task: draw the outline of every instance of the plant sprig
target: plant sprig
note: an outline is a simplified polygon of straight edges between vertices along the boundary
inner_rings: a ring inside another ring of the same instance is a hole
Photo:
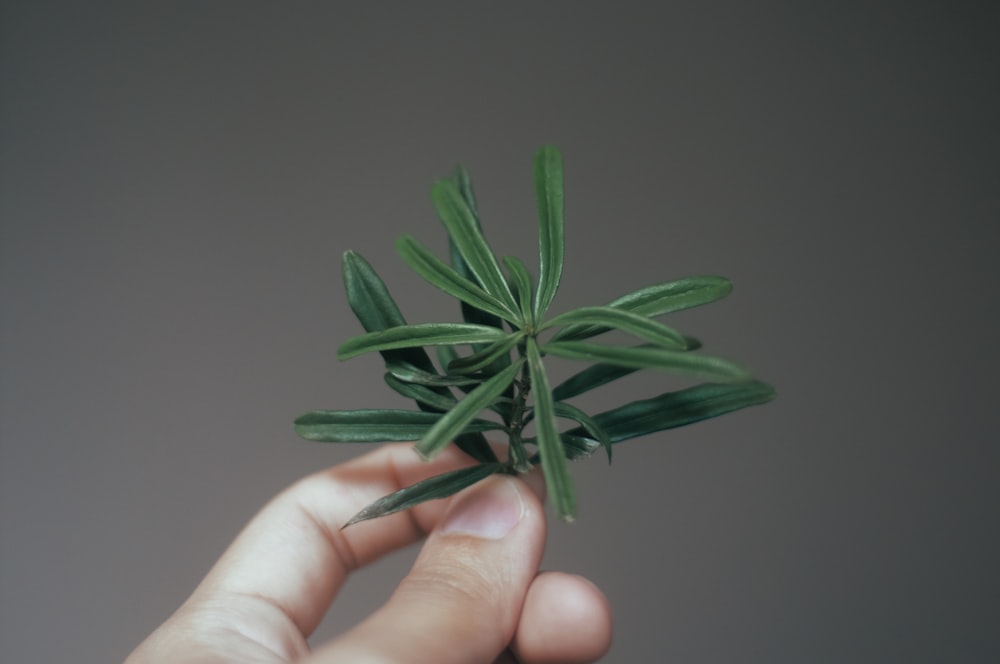
[[[732,361],[699,353],[701,343],[653,318],[715,301],[730,293],[731,282],[719,276],[696,276],[658,284],[623,295],[602,306],[583,307],[549,317],[549,311],[561,282],[564,258],[563,161],[556,147],[544,146],[535,153],[533,171],[539,222],[539,256],[537,284],[522,261],[509,256],[498,260],[483,235],[470,176],[463,167],[433,185],[431,198],[449,239],[450,263],[444,261],[410,235],[401,236],[396,244],[399,255],[421,278],[461,302],[462,322],[408,324],[381,278],[364,258],[350,250],[343,255],[343,276],[349,303],[366,332],[341,344],[337,357],[347,359],[369,352],[379,352],[385,361],[387,386],[416,403],[418,409],[318,410],[304,414],[295,421],[296,432],[306,439],[325,442],[415,441],[418,454],[430,460],[452,441],[478,464],[432,477],[381,498],[354,516],[346,525],[404,510],[430,499],[447,497],[495,473],[523,474],[540,464],[554,509],[564,520],[574,519],[577,501],[567,463],[604,449],[611,460],[613,444],[771,401],[775,390]],[[567,400],[649,368],[707,381],[693,386],[590,415]],[[552,388],[545,364],[547,355],[592,363]],[[613,329],[635,337],[641,344],[622,346],[592,340]],[[506,435],[507,458],[499,459],[483,432]],[[436,348],[437,365],[425,348]],[[560,419],[572,424],[560,432]]]

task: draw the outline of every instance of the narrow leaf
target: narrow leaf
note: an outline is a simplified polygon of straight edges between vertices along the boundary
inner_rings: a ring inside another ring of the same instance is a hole
[[[473,187],[471,176],[467,169],[460,164],[457,165],[454,173],[452,179],[466,204],[472,213],[479,226],[479,216],[478,207]]]
[[[420,440],[442,417],[441,413],[392,409],[365,409],[361,410],[319,410],[306,413],[295,420],[295,432],[305,439],[323,442],[375,442]],[[460,430],[481,432],[498,429],[500,425],[486,420],[474,420],[470,418]]]
[[[404,381],[398,378],[390,372],[384,375],[384,379],[388,386],[401,395],[415,400],[419,403],[443,412],[449,410],[457,401],[451,393],[443,394],[425,385]]]
[[[349,250],[343,256],[342,267],[343,279],[350,307],[366,332],[374,332],[407,324],[405,320],[383,281],[369,263],[359,254]],[[408,348],[397,350],[383,351],[382,356],[387,361],[405,361],[425,371],[433,371],[433,366],[426,352],[421,348]]]
[[[346,251],[343,256],[342,265],[343,277],[349,301],[366,331],[376,331],[405,324],[405,320],[384,283],[371,266],[361,255],[353,251]]]
[[[474,420],[475,415],[490,405],[508,386],[513,380],[521,365],[519,361],[478,386],[448,412],[442,416],[417,444],[416,449],[421,456],[426,459],[432,458],[460,432],[464,430],[469,422]]]
[[[524,332],[515,332],[487,346],[482,350],[471,355],[456,360],[449,364],[447,369],[450,374],[472,374],[485,368],[493,363],[501,356],[509,353],[519,341],[524,338]]]
[[[401,381],[434,387],[461,386],[472,385],[481,382],[479,378],[472,376],[457,376],[449,375],[443,376],[434,372],[427,372],[405,362],[386,362],[388,372]]]
[[[730,293],[732,289],[732,283],[723,277],[713,276],[693,276],[643,288],[615,299],[608,306],[650,317],[658,316],[709,303],[719,299]],[[588,338],[607,331],[607,327],[595,325],[575,325],[561,329],[552,340],[576,340]]]
[[[560,401],[568,399],[619,379],[635,372],[638,369],[605,364],[594,364],[568,378],[553,389],[553,398]]]
[[[568,403],[555,401],[553,405],[555,414],[559,417],[571,419],[577,422],[589,435],[600,443],[605,449],[610,463],[612,459],[612,444],[610,438],[597,421],[582,410]]]
[[[575,516],[576,507],[575,494],[566,464],[566,456],[556,427],[554,406],[551,391],[541,358],[540,350],[534,336],[527,339],[527,353],[529,373],[534,394],[534,406],[539,452],[547,488],[557,514],[568,521],[572,521]]]
[[[373,332],[406,324],[405,320],[380,277],[366,260],[355,252],[344,253],[342,266],[344,282],[350,306],[366,331]],[[412,367],[417,371],[433,373],[434,367],[426,351],[419,347],[413,347],[379,351],[388,367],[395,363]],[[469,433],[456,437],[456,445],[464,452],[482,463],[496,461],[496,457],[481,433]],[[444,385],[432,388],[443,396],[451,396],[450,392]],[[418,401],[418,406],[425,411],[434,408]]]
[[[461,276],[452,268],[438,258],[411,236],[403,235],[397,241],[397,251],[406,263],[433,286],[476,308],[513,322],[518,322],[519,317],[498,299],[482,290],[478,285]]]
[[[568,461],[573,461],[588,457],[598,450],[601,446],[600,443],[588,437],[566,434],[568,433],[560,433],[560,439]]]
[[[460,357],[455,346],[449,346],[437,346],[435,349],[438,359],[439,364],[443,367],[447,367],[452,362],[456,360]]]
[[[719,381],[738,381],[750,379],[749,373],[743,368],[727,360],[716,357],[699,355],[694,353],[659,348],[614,346],[578,341],[562,341],[545,344],[542,348],[544,352],[564,358],[590,361],[637,369],[654,369],[699,377]]]
[[[533,170],[539,221],[539,253],[540,257],[538,293],[535,302],[535,320],[541,320],[551,303],[558,288],[563,268],[564,250],[564,226],[563,167],[561,153],[553,146],[544,146],[536,152],[533,164]]]
[[[532,298],[531,279],[526,267],[520,259],[508,255],[503,260],[511,275],[511,282],[516,300],[520,307],[522,321],[526,323],[534,321],[532,306]]]
[[[448,497],[494,474],[505,470],[502,463],[482,463],[477,465],[456,470],[426,479],[392,493],[377,500],[360,511],[345,524],[344,528],[362,521],[391,514],[408,509],[426,501]]]
[[[459,323],[429,323],[394,327],[381,331],[368,333],[351,339],[343,343],[338,350],[338,358],[342,360],[349,359],[367,352],[431,345],[442,345],[465,344],[494,341],[505,336],[503,331],[494,327]]]
[[[512,294],[496,260],[479,227],[475,217],[453,181],[440,180],[433,186],[432,197],[437,212],[449,236],[469,268],[486,291],[501,301],[513,312],[517,308]]]
[[[560,438],[567,461],[574,461],[588,457],[601,448],[601,444],[595,440],[583,434],[570,434],[564,432],[560,434]],[[540,463],[540,455],[536,453],[529,460],[529,465],[536,465]],[[537,439],[533,437],[527,438],[522,442],[537,446]]]
[[[565,400],[599,387],[634,373],[638,369],[605,364],[595,364],[567,378],[567,379],[553,389],[553,397],[557,400]],[[693,337],[685,336],[686,350],[697,350],[701,345],[699,341]],[[648,347],[646,344],[641,347]]]
[[[615,443],[663,430],[679,427],[755,405],[763,404],[775,398],[774,387],[759,381],[749,381],[744,383],[730,384],[706,383],[677,391],[664,393],[652,399],[636,401],[596,415],[594,419]],[[567,433],[571,435],[586,436],[586,430],[581,427]]]
[[[680,350],[687,350],[687,343],[683,335],[671,328],[640,314],[607,306],[603,307],[596,306],[576,309],[559,315],[546,322],[541,329],[545,329],[555,326],[575,324],[592,324],[607,328],[618,329],[660,346]]]

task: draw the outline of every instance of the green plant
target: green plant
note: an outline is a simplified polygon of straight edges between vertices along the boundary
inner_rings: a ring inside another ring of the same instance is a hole
[[[373,350],[382,354],[386,368],[385,380],[393,390],[416,401],[419,409],[324,410],[308,412],[295,420],[296,433],[309,440],[329,442],[417,441],[416,452],[429,460],[452,441],[479,464],[427,479],[381,498],[354,516],[347,525],[409,508],[421,502],[450,495],[495,473],[523,473],[540,464],[555,512],[568,521],[575,516],[576,500],[566,463],[604,448],[610,461],[614,443],[709,418],[773,399],[772,387],[752,379],[745,369],[727,360],[697,353],[700,342],[656,321],[654,317],[714,301],[731,292],[731,282],[718,276],[698,276],[658,284],[624,295],[603,306],[584,307],[549,317],[548,312],[562,277],[564,245],[562,157],[557,149],[547,145],[536,152],[533,167],[539,219],[539,275],[535,287],[523,261],[509,256],[498,262],[483,236],[470,178],[463,168],[433,185],[432,200],[449,238],[450,266],[409,235],[398,238],[397,249],[403,260],[427,282],[460,300],[463,322],[408,325],[384,283],[365,259],[350,250],[343,255],[343,275],[350,306],[367,332],[340,345],[338,356],[342,361]],[[592,416],[570,403],[569,399],[645,368],[673,372],[709,382],[626,404]],[[548,355],[593,363],[552,388],[544,360]],[[644,343],[628,346],[599,343],[590,340],[612,329],[629,333]],[[484,437],[484,432],[502,432],[508,441],[506,458],[499,458]],[[439,370],[424,347],[436,347]],[[558,419],[570,420],[570,427],[559,432]],[[533,436],[525,427],[534,422]]]

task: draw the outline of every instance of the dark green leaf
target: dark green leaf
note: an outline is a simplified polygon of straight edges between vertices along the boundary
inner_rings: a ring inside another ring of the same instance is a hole
[[[562,444],[567,461],[574,461],[588,457],[601,448],[601,444],[595,440],[583,434],[579,435],[566,433],[560,433],[560,440]],[[540,455],[536,453],[532,455],[529,461],[529,465],[538,465],[540,462]],[[533,437],[524,439],[523,443],[537,446],[537,439]]]
[[[475,415],[492,404],[495,399],[500,396],[513,380],[521,365],[519,361],[478,386],[441,418],[421,439],[417,444],[416,449],[423,458],[432,458],[458,434],[467,428],[467,424],[474,419]]]
[[[548,492],[558,515],[568,521],[572,521],[575,516],[576,505],[574,488],[566,465],[566,456],[556,427],[554,406],[551,391],[541,358],[538,345],[533,336],[527,339],[527,355],[529,371],[535,402],[534,408],[539,451]]]
[[[526,267],[523,262],[515,257],[507,256],[503,260],[511,275],[511,280],[515,297],[520,307],[522,319],[525,323],[532,322],[534,318],[532,307],[532,298],[531,279]]]
[[[343,256],[342,266],[344,283],[350,303],[366,331],[376,331],[405,324],[405,320],[384,283],[371,266],[361,255],[353,251],[346,251]]]
[[[459,359],[460,357],[455,346],[446,346],[437,346],[435,349],[440,366],[445,367],[449,366],[453,362]],[[477,378],[476,382],[480,382]]]
[[[472,376],[455,376],[451,375],[443,376],[437,373],[424,371],[404,362],[387,362],[386,367],[390,373],[401,381],[435,387],[474,385],[481,382],[479,378]]]
[[[390,514],[408,509],[428,500],[446,498],[494,474],[504,470],[504,465],[497,463],[484,463],[456,470],[426,479],[381,498],[361,510],[345,524],[344,528],[362,521]]]
[[[473,354],[456,360],[449,364],[447,368],[449,373],[458,374],[472,374],[483,369],[496,361],[501,355],[508,354],[515,345],[524,338],[524,332],[516,332],[485,347],[480,351]]]
[[[553,389],[553,398],[557,400],[565,400],[586,392],[634,373],[638,369],[605,364],[594,364],[568,378]]]
[[[545,344],[541,349],[546,353],[570,359],[585,360],[637,369],[654,369],[705,378],[718,381],[739,381],[749,379],[749,374],[745,369],[725,359],[682,351],[647,347],[631,347],[613,346],[577,341],[562,341]]]
[[[439,413],[390,409],[366,409],[362,410],[319,410],[306,413],[295,420],[295,432],[305,439],[323,442],[375,442],[420,440],[443,416]],[[501,425],[485,420],[477,420],[469,418],[458,431],[480,432],[499,429]]]
[[[580,409],[567,403],[558,401],[554,403],[555,414],[559,417],[571,419],[579,423],[588,434],[602,445],[605,449],[610,463],[612,459],[612,443],[607,433],[603,430],[598,422]]]
[[[560,433],[560,437],[567,460],[574,461],[590,456],[600,448],[601,444],[591,438],[564,433]]]
[[[454,182],[447,180],[439,180],[433,187],[432,196],[436,210],[448,233],[465,262],[485,291],[501,301],[513,312],[517,309],[513,296],[494,256],[481,231],[475,218]]]
[[[343,261],[343,276],[350,306],[366,331],[372,332],[406,324],[405,320],[381,279],[368,262],[355,252],[346,252]],[[379,351],[387,365],[408,366],[419,372],[433,373],[434,367],[425,349],[418,347]],[[496,461],[496,457],[481,433],[469,433],[456,438],[456,445],[474,459],[484,462]],[[450,396],[450,391],[444,386],[433,388],[443,396]],[[418,402],[420,409],[429,410],[431,406]]]
[[[474,193],[471,178],[467,170],[459,164],[451,178],[472,214],[476,229],[481,230],[477,203]],[[464,321],[470,323],[489,325],[502,328],[502,321],[500,317],[477,308],[463,301],[461,307]],[[457,273],[467,280],[475,283],[481,287],[481,283],[473,273],[459,251],[453,239],[449,237],[449,247],[452,265]],[[503,366],[498,366],[496,370],[501,370]]]
[[[338,350],[338,358],[342,360],[349,359],[368,352],[420,346],[466,344],[494,341],[505,336],[503,331],[494,327],[460,323],[428,323],[424,324],[406,325],[392,328],[355,337],[343,343]]]
[[[470,173],[461,164],[457,165],[454,173],[451,179],[456,185],[463,199],[472,213],[478,226],[479,224],[479,213]]]
[[[557,400],[566,400],[634,373],[638,369],[605,364],[595,364],[571,376],[553,389],[553,397]],[[685,336],[684,338],[687,350],[697,350],[701,345],[699,341],[693,337]],[[651,347],[646,344],[640,347]]]
[[[391,373],[385,373],[384,378],[388,386],[401,395],[415,400],[419,403],[443,412],[449,410],[457,401],[451,393],[444,394],[425,385],[404,381],[398,378]]]
[[[539,220],[539,248],[540,256],[538,292],[535,302],[535,319],[540,321],[550,305],[558,288],[562,273],[564,256],[564,224],[563,167],[561,153],[553,146],[544,146],[536,152],[533,163],[533,171]]]
[[[658,316],[709,303],[725,296],[732,290],[732,285],[726,278],[715,276],[694,276],[643,288],[615,299],[608,306],[649,317]],[[588,338],[607,331],[607,327],[595,325],[576,325],[561,329],[552,340],[576,340]]]
[[[455,443],[458,448],[473,459],[481,463],[490,463],[497,462],[498,458],[486,439],[481,432],[472,432],[470,433],[463,433],[455,438]]]
[[[397,251],[406,263],[432,285],[460,300],[474,307],[516,323],[519,318],[517,314],[509,309],[499,300],[483,290],[476,284],[459,275],[456,271],[438,258],[411,236],[403,235],[397,241]]]
[[[349,251],[344,254],[342,264],[343,278],[350,306],[364,329],[368,332],[374,332],[407,324],[405,320],[383,281],[368,262],[359,253]],[[407,348],[403,349],[383,351],[382,356],[387,361],[402,361],[426,371],[433,371],[433,366],[426,352],[421,348]]]
[[[591,324],[607,328],[618,329],[663,347],[686,350],[687,344],[684,337],[677,331],[645,316],[628,311],[611,307],[582,307],[559,315],[546,322],[540,329],[545,329],[555,326],[577,324]]]
[[[664,430],[678,427],[726,414],[746,407],[763,404],[773,399],[775,395],[774,387],[759,381],[750,381],[736,384],[705,383],[682,390],[664,393],[654,398],[630,403],[594,416],[594,420],[603,428],[614,443]],[[581,427],[568,432],[572,435],[587,436],[586,431]]]
[[[692,336],[684,335],[685,349],[689,351],[697,350],[702,348],[702,344],[700,340]]]

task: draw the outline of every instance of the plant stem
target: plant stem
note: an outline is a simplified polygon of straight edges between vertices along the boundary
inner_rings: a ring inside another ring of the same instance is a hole
[[[514,384],[515,389],[510,420],[509,435],[509,461],[518,472],[529,472],[532,467],[529,461],[521,435],[525,424],[524,420],[526,399],[530,391],[531,383],[526,362],[519,378],[515,379]]]

